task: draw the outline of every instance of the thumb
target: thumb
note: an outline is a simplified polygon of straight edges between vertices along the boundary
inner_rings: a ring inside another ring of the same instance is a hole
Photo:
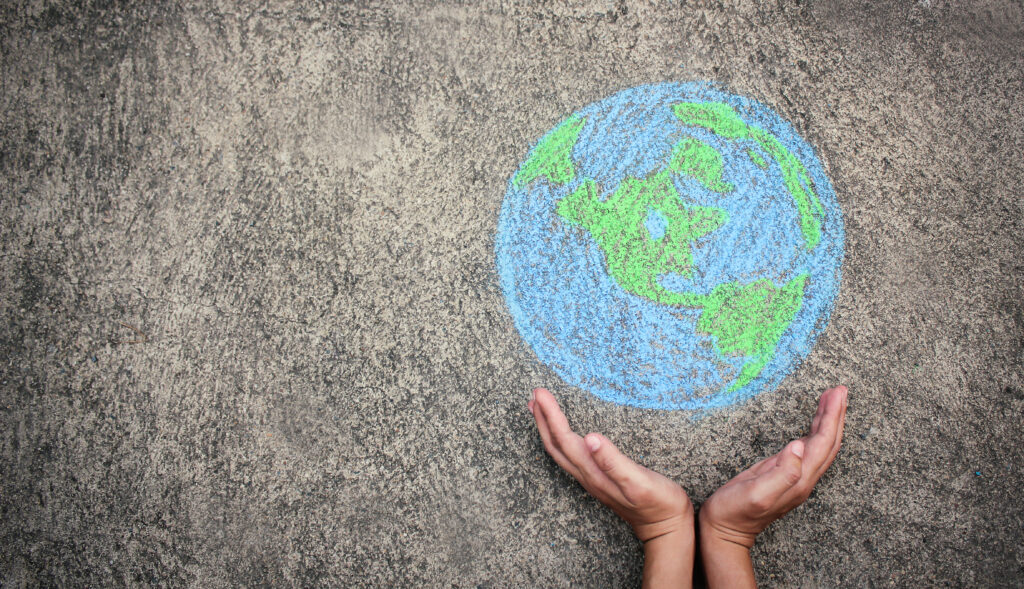
[[[603,435],[596,433],[590,433],[585,438],[586,445],[599,469],[603,472],[621,489],[635,481],[635,477],[638,467],[635,462],[624,455]]]
[[[800,480],[802,472],[802,462],[804,451],[804,443],[801,438],[790,443],[780,452],[776,466],[759,478],[760,491],[767,497],[778,497],[795,485]]]

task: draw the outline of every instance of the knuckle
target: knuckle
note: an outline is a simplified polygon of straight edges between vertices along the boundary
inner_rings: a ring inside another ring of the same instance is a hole
[[[763,513],[769,511],[773,506],[773,501],[771,497],[766,494],[762,493],[751,498],[751,506],[756,512]]]
[[[784,473],[784,479],[788,485],[796,485],[800,481],[801,475],[801,469],[798,465],[788,467]]]
[[[635,505],[639,505],[647,503],[653,499],[652,490],[645,486],[639,486],[632,484],[627,484],[622,491],[625,498]]]

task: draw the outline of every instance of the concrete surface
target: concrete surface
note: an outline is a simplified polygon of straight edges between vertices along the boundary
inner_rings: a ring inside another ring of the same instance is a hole
[[[1024,9],[1019,2],[820,2],[550,5],[287,2],[6,2],[1,10],[0,227],[0,582],[1,586],[307,586],[609,587],[638,585],[641,554],[628,529],[545,458],[525,406],[530,386],[550,385],[579,429],[602,431],[642,462],[679,480],[697,504],[746,464],[774,451],[806,428],[819,390],[841,381],[852,388],[845,449],[808,502],[763,534],[755,551],[758,578],[768,586],[1024,586],[1024,301]],[[505,184],[533,141],[565,115],[615,91],[651,81],[709,79],[773,107],[816,147],[832,178],[847,221],[847,250],[842,289],[829,327],[806,362],[775,392],[705,418],[612,406],[562,385],[516,334],[497,284],[492,242]]]

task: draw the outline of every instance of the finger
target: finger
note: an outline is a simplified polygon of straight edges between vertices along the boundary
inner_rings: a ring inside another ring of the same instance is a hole
[[[837,389],[830,389],[823,394],[820,405],[822,409],[821,414],[816,420],[817,424],[816,430],[808,437],[804,438],[806,446],[804,460],[804,469],[807,474],[816,481],[828,459],[834,445],[836,435],[838,428],[838,420],[842,407],[843,400],[842,395],[837,394]]]
[[[801,480],[803,458],[806,446],[801,438],[788,444],[779,454],[776,464],[756,480],[754,503],[758,507],[767,511],[777,505],[783,496]]]
[[[839,418],[843,411],[843,407],[845,403],[845,387],[837,387],[827,391],[828,397],[824,404],[824,411],[820,417],[819,424],[816,435],[820,435],[823,440],[834,441],[839,427]],[[829,449],[831,449],[831,444],[828,445]]]
[[[848,403],[848,390],[844,385],[837,388],[837,394],[840,398],[840,406],[836,420],[837,425],[834,440],[827,459],[823,465],[819,468],[818,477],[819,479],[831,465],[836,457],[840,449],[845,425],[845,419]]]
[[[535,412],[538,408],[544,416],[548,425],[553,438],[556,443],[560,442],[575,435],[570,426],[568,421],[554,397],[550,392],[542,388],[534,389],[534,404]]]
[[[810,431],[812,435],[819,430],[821,419],[825,413],[832,390],[833,389],[828,389],[821,395],[817,409],[813,419]]]
[[[545,448],[548,453],[556,462],[559,466],[565,470],[578,481],[582,481],[582,476],[580,472],[564,454],[555,443],[545,414],[534,399],[533,404],[533,412],[537,426]]]
[[[573,431],[553,395],[545,389],[536,389],[534,403],[535,413],[542,415],[547,424],[551,443],[572,467],[572,469],[564,467],[590,492],[601,500],[605,499],[601,496],[615,495],[617,490],[614,484],[600,470],[594,461],[582,438]]]
[[[812,422],[811,430],[812,434],[801,438],[805,443],[809,442],[814,433],[820,430],[821,419],[827,410],[830,396],[832,393],[832,388],[823,393],[817,408],[816,413]],[[763,474],[776,466],[783,451],[778,453],[768,457],[749,467],[746,472],[758,475]],[[810,462],[805,458],[804,463]]]
[[[576,479],[581,480],[582,476],[578,470],[557,446],[553,443],[550,431],[542,412],[538,411],[534,415],[538,425],[538,429],[546,451],[555,461],[558,465]]]
[[[611,441],[601,434],[591,433],[585,437],[585,442],[597,467],[613,482],[627,499],[635,488],[638,478],[642,474],[641,467],[620,452]]]

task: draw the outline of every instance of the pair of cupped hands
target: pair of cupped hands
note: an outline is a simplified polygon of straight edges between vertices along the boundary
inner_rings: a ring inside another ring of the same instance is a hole
[[[804,502],[817,482],[834,460],[840,448],[847,404],[847,388],[840,386],[825,391],[822,395],[808,435],[791,442],[776,454],[758,462],[729,481],[704,502],[695,523],[693,506],[682,487],[671,479],[638,464],[624,455],[603,435],[594,432],[582,437],[573,431],[553,395],[544,388],[535,389],[528,406],[535,419],[546,451],[593,496],[629,523],[645,549],[644,587],[688,587],[692,585],[694,556],[699,538],[701,558],[709,587],[754,587],[754,575],[749,553],[757,535],[771,523]]]

